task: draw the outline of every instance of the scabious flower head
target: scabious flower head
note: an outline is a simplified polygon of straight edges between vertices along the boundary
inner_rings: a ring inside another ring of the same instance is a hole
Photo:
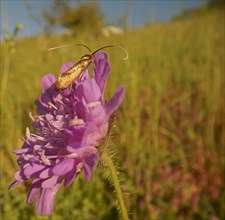
[[[33,121],[32,125],[36,132],[32,134],[27,127],[24,143],[21,149],[14,150],[19,166],[19,170],[15,174],[15,181],[10,185],[9,189],[26,180],[31,179],[32,183],[30,191],[28,195],[27,201],[30,205],[37,195],[36,206],[37,212],[41,215],[50,215],[53,211],[55,195],[63,183],[66,188],[72,183],[78,173],[83,172],[87,180],[91,179],[93,169],[97,163],[99,158],[99,154],[97,148],[107,134],[110,117],[119,106],[123,99],[125,91],[122,85],[118,87],[117,91],[107,103],[104,99],[104,91],[110,69],[107,53],[99,52],[94,55],[94,69],[92,78],[87,68],[75,81],[71,87],[57,92],[54,87],[56,80],[53,74],[46,74],[41,80],[41,84],[43,88],[43,92],[40,97],[36,102],[36,106],[37,116],[29,115]],[[61,67],[61,74],[69,68],[75,63],[69,62]]]

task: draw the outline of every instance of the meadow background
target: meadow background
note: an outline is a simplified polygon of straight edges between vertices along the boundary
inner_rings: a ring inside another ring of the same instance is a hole
[[[129,58],[126,62],[121,59],[123,55],[119,49],[107,49],[111,66],[111,71],[106,90],[106,97],[110,97],[120,83],[126,87],[126,95],[123,103],[117,112],[115,126],[107,145],[114,154],[114,160],[117,165],[127,208],[130,214],[130,218],[136,220],[203,219],[216,220],[225,218],[224,201],[225,196],[224,183],[224,90],[225,27],[224,5],[217,7],[204,7],[187,17],[185,13],[168,23],[160,23],[150,24],[138,29],[128,29],[121,35],[111,35],[107,37],[95,33],[91,34],[81,30],[79,35],[68,34],[49,36],[43,35],[16,40],[16,35],[21,26],[15,27],[15,35],[9,36],[1,42],[1,159],[0,219],[63,219],[90,220],[119,219],[117,204],[113,187],[108,178],[108,170],[102,167],[100,162],[94,171],[91,182],[86,182],[83,175],[79,176],[70,187],[61,189],[57,195],[55,203],[55,211],[51,217],[40,217],[35,213],[34,205],[30,206],[26,204],[26,198],[30,183],[22,184],[10,191],[6,190],[13,180],[13,176],[17,168],[16,157],[11,151],[22,146],[21,136],[25,135],[25,129],[30,126],[29,112],[35,113],[34,100],[38,99],[41,92],[40,79],[44,74],[51,72],[57,76],[61,65],[68,61],[76,61],[87,52],[83,47],[72,47],[51,51],[46,50],[51,47],[68,43],[84,43],[94,50],[104,45],[112,44],[121,45],[129,51]]]

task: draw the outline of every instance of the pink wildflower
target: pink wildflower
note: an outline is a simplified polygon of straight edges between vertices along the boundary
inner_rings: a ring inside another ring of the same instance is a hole
[[[15,181],[8,187],[11,188],[24,181],[30,179],[32,180],[32,185],[27,200],[29,205],[37,194],[36,207],[37,212],[41,215],[49,215],[53,212],[55,195],[64,181],[64,187],[69,186],[73,181],[79,172],[83,172],[87,180],[91,179],[93,169],[96,165],[99,158],[99,154],[96,147],[100,145],[103,139],[107,135],[109,119],[112,114],[119,106],[124,98],[125,89],[120,85],[113,97],[107,102],[104,101],[104,91],[110,69],[110,67],[106,53],[99,52],[94,55],[94,77],[91,78],[87,68],[78,79],[74,81],[71,88],[59,91],[54,90],[55,77],[50,73],[41,78],[41,84],[43,88],[43,92],[40,97],[36,102],[36,106],[37,116],[30,116],[33,120],[32,126],[36,131],[35,135],[31,133],[27,127],[26,135],[22,148],[13,151],[17,156],[19,170],[15,174]],[[61,72],[64,72],[74,64],[72,61],[62,66]]]

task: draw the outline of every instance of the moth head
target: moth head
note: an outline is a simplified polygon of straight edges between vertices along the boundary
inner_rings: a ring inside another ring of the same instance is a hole
[[[93,55],[91,54],[87,54],[83,56],[80,58],[84,61],[89,61],[93,59]]]

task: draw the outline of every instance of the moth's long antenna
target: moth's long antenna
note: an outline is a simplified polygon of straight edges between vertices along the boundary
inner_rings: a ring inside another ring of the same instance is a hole
[[[109,46],[104,46],[98,49],[91,54],[93,55],[97,52],[103,49],[111,47],[116,47],[121,49],[126,53],[126,57],[124,58],[123,59],[123,60],[127,60],[129,56],[129,55],[126,49],[120,46],[116,45],[107,45]]]
[[[83,44],[75,44],[78,46],[82,46],[88,49],[91,54],[91,51],[89,47]]]
[[[66,44],[64,45],[63,45],[55,47],[50,48],[47,50],[53,50],[65,47],[74,46],[74,45],[78,46],[82,46],[88,49],[90,53],[91,53],[91,52],[90,48],[83,44]]]
[[[64,44],[66,45],[56,46],[58,47],[54,47],[47,49],[50,50],[48,51],[53,50],[65,47],[73,46],[75,44]]]
[[[55,47],[50,48],[47,50],[53,50],[65,47],[74,46],[74,45],[78,46],[82,46],[88,49],[89,52],[93,55],[97,52],[101,50],[106,48],[113,47],[119,48],[123,50],[125,52],[126,56],[127,57],[123,58],[123,60],[127,60],[129,56],[129,55],[126,49],[120,46],[116,45],[110,45],[104,46],[98,49],[92,53],[91,52],[90,48],[83,44],[67,44],[63,45]]]

